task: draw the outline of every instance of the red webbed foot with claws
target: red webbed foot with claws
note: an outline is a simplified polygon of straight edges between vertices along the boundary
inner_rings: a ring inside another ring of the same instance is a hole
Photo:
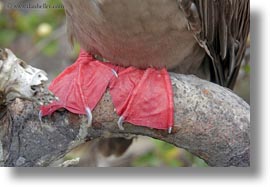
[[[91,112],[95,107],[105,92],[107,88],[109,88],[113,103],[119,116],[118,125],[120,129],[123,129],[123,122],[129,122],[135,125],[159,129],[167,130],[171,132],[173,124],[173,97],[172,88],[169,75],[166,69],[157,70],[159,69],[150,68],[143,70],[132,67],[124,68],[108,63],[101,62],[97,60],[90,54],[82,50],[76,62],[61,73],[51,84],[48,88],[60,99],[49,105],[41,107],[41,111],[40,115],[44,116],[49,115],[60,108],[64,108],[73,113],[78,114],[86,114],[88,117],[88,123],[91,124],[92,120],[92,116]]]

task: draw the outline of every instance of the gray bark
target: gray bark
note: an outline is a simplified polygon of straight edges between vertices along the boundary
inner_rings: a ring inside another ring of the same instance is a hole
[[[124,130],[120,130],[117,126],[118,117],[114,110],[109,93],[107,91],[93,112],[93,122],[92,127],[88,126],[86,116],[80,115],[75,115],[66,111],[60,111],[56,112],[51,116],[44,118],[42,122],[39,121],[38,116],[39,106],[33,102],[16,99],[12,104],[7,106],[7,111],[0,121],[0,165],[5,166],[49,166],[54,161],[62,157],[71,150],[85,142],[96,138],[105,137],[124,137],[132,134],[148,136],[165,141],[174,145],[185,149],[205,160],[211,166],[250,166],[250,107],[246,102],[229,90],[212,83],[200,79],[194,76],[181,75],[170,73],[174,91],[175,113],[175,122],[173,130],[170,135],[165,131],[147,128],[124,123]]]

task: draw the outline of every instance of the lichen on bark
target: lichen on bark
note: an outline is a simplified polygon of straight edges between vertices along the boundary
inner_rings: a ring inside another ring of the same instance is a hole
[[[55,98],[52,93],[48,91],[45,84],[48,81],[47,74],[42,70],[32,67],[22,60],[16,57],[12,51],[8,49],[0,49],[0,113],[3,113],[5,110],[5,106],[12,102],[14,99],[19,98],[37,102],[41,105],[41,104],[45,104],[50,102]]]

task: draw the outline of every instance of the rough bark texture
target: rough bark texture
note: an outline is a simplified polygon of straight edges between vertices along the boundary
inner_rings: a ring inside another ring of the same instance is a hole
[[[249,105],[236,95],[227,89],[203,80],[199,79],[194,76],[171,74],[171,79],[173,84],[175,107],[175,124],[171,135],[164,131],[146,128],[124,123],[124,131],[118,129],[117,124],[118,117],[114,111],[114,108],[108,91],[104,96],[96,108],[93,112],[93,122],[92,127],[87,125],[86,117],[72,114],[66,111],[57,112],[49,117],[43,118],[43,122],[39,122],[38,115],[39,109],[37,105],[28,101],[17,100],[8,106],[8,111],[0,121],[0,165],[5,166],[49,166],[54,161],[62,157],[68,152],[77,146],[85,142],[96,138],[105,137],[124,137],[132,134],[148,136],[165,141],[187,150],[203,159],[211,166],[250,166],[250,109]]]

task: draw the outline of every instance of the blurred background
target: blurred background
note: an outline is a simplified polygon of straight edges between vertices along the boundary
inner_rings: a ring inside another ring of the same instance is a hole
[[[0,48],[10,48],[17,56],[33,66],[45,70],[48,74],[50,81],[67,67],[75,61],[79,52],[79,47],[77,43],[73,49],[68,43],[65,28],[65,13],[60,0],[0,0]],[[73,166],[127,166],[144,167],[153,166],[157,167],[161,166],[174,167],[208,167],[204,161],[182,149],[177,148],[164,142],[145,137],[138,136],[134,141],[132,145],[125,154],[117,158],[113,156],[106,158],[99,154],[95,148],[96,142],[94,141],[89,142],[77,148],[62,159],[53,164],[57,165],[67,160],[75,160]],[[237,84],[234,91],[241,97],[249,103],[250,99],[250,38],[247,43],[247,49],[245,58],[240,72],[238,78]]]

